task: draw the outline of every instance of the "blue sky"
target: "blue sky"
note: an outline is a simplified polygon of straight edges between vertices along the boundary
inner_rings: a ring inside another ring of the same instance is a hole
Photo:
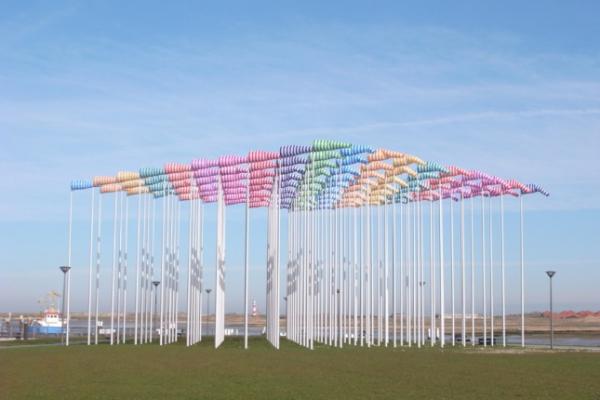
[[[598,2],[462,2],[444,5],[437,2],[266,2],[209,4],[148,2],[56,2],[4,2],[0,22],[0,175],[5,186],[0,201],[0,310],[36,310],[36,299],[49,290],[61,288],[56,266],[65,262],[66,244],[67,187],[69,180],[122,170],[230,153],[243,154],[252,149],[274,149],[283,144],[305,144],[316,138],[333,138],[405,151],[429,160],[484,170],[497,175],[541,184],[553,194],[549,199],[528,198],[528,304],[531,309],[544,309],[546,283],[543,272],[549,265],[557,269],[557,308],[600,308],[600,249],[600,166],[597,161],[600,144],[600,32]],[[262,302],[262,246],[253,246],[253,266],[257,275],[252,286],[257,301]],[[85,203],[82,197],[77,215],[81,235],[85,235]],[[235,271],[242,258],[231,251],[232,287],[237,287]],[[239,294],[232,293],[231,309],[239,308]],[[231,212],[231,223],[241,220],[240,210]],[[233,245],[240,238],[231,228]]]

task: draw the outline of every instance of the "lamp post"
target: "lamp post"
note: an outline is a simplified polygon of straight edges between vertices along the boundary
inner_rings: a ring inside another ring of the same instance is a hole
[[[67,290],[67,275],[71,267],[69,266],[60,266],[59,268],[63,273],[63,289],[62,294],[63,298],[62,303],[62,308],[61,312],[62,316],[61,333],[61,344],[65,344],[65,301],[68,301],[66,294]],[[66,340],[66,344],[68,345],[68,340]]]
[[[552,279],[556,272],[554,271],[548,270],[550,271],[546,271],[546,273],[549,278],[549,286],[550,290],[549,292],[550,300],[549,298],[550,304],[550,348],[553,349],[553,296]]]
[[[209,315],[210,309],[210,294],[212,290],[211,288],[205,290],[207,294],[207,310],[206,315],[207,319],[206,322],[207,330],[207,334],[209,333],[208,324]]]

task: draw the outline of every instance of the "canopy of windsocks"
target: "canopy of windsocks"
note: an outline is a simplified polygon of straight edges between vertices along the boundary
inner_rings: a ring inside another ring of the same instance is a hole
[[[436,201],[440,199],[451,199],[456,201],[477,196],[494,197],[507,195],[514,196],[537,193],[548,196],[547,192],[538,185],[521,183],[513,179],[506,180],[481,172],[427,162],[413,155],[386,149],[376,149],[333,140],[316,140],[309,146],[292,145],[283,146],[277,151],[251,151],[245,156],[227,155],[212,159],[195,159],[188,164],[168,163],[162,167],[142,168],[137,171],[121,171],[112,176],[96,176],[91,180],[76,180],[71,182],[71,191],[99,188],[100,194],[123,192],[130,196],[144,194],[158,198],[166,196],[176,196],[180,201],[197,200],[207,203],[216,202],[220,185],[226,205],[246,203],[253,208],[269,206],[275,192],[280,208],[291,209],[315,209],[377,205],[393,202]]]

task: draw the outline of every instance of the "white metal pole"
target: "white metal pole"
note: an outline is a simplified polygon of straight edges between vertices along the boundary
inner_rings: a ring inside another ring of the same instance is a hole
[[[193,255],[192,253],[193,249],[192,245],[193,237],[192,239],[193,231],[193,208],[192,201],[190,198],[189,205],[188,237],[188,265],[187,288],[187,301],[186,324],[186,346],[191,346],[192,342],[191,333],[192,315],[192,297],[193,293],[192,284],[192,273],[193,263],[192,259]]]
[[[502,306],[502,334],[503,346],[506,347],[506,323],[505,284],[505,252],[504,219],[504,197],[501,193],[500,199],[501,215],[501,276]]]
[[[444,238],[443,211],[443,195],[442,188],[440,185],[439,213],[439,236],[440,258],[440,313],[441,333],[440,335],[441,347],[444,347],[445,343],[445,277],[444,273],[445,269],[444,260],[444,245],[445,247]]]
[[[417,344],[419,338],[417,334],[419,325],[417,309],[417,284],[419,280],[417,273],[417,268],[419,259],[418,254],[418,220],[417,216],[418,214],[417,201],[415,200],[412,204],[412,208],[413,220],[412,227],[413,239],[412,243],[413,247],[412,262],[412,278],[411,282],[412,290],[412,331],[411,335],[413,344]]]
[[[68,264],[67,266],[71,267],[72,251],[72,231],[73,209],[73,192],[72,189],[69,193],[69,203],[68,226]]]
[[[69,315],[70,289],[69,287],[70,283],[70,272],[72,256],[72,240],[73,208],[73,192],[71,189],[70,194],[69,214],[68,231],[68,265],[69,269],[66,274],[65,278],[67,283],[66,282],[66,287],[63,291],[63,298],[64,298],[66,289],[66,302],[67,302],[66,308],[67,310],[66,315],[67,316],[63,315],[63,325],[65,325],[65,318],[66,320],[66,330],[65,345],[69,346],[69,325],[70,313]],[[64,313],[64,306],[63,311]]]
[[[461,281],[462,279],[461,288],[462,315],[461,326],[461,334],[462,346],[465,347],[466,345],[466,284],[465,251],[464,212],[464,198],[461,192],[461,210],[460,208],[461,216],[460,227],[461,231],[460,234],[461,256]]]
[[[413,338],[412,332],[413,320],[413,282],[414,254],[414,244],[413,204],[408,197],[407,200],[407,232],[406,237],[407,259],[406,290],[406,333],[407,343],[410,348],[412,346]]]
[[[399,243],[400,253],[399,257],[400,263],[400,269],[399,273],[400,277],[400,345],[404,347],[404,291],[405,282],[404,271],[405,256],[404,237],[404,220],[403,199],[400,195],[400,234]]]
[[[475,260],[474,223],[474,198],[472,195],[470,203],[471,207],[470,224],[470,235],[471,257],[471,319],[471,342],[472,346],[475,346]]]
[[[525,320],[524,291],[525,293],[524,284],[524,226],[523,203],[523,194],[519,195],[520,203],[520,250],[521,290],[521,346],[524,347],[525,345]]]
[[[248,347],[248,318],[249,296],[249,228],[249,189],[248,187],[246,198],[245,223],[245,247],[244,270],[244,348],[247,349]],[[287,312],[286,314],[286,320],[288,317]]]
[[[128,198],[125,196],[125,229],[123,263],[124,261],[123,278],[123,313],[122,342],[125,343],[126,341],[127,325],[127,283],[128,253],[128,248],[129,226]]]
[[[425,238],[424,209],[423,200],[419,200],[419,205],[419,276],[419,336],[420,340],[419,342],[420,346],[424,346],[426,333],[425,332],[425,265]]]
[[[397,345],[397,314],[396,306],[397,300],[396,296],[397,290],[396,258],[396,248],[397,244],[396,239],[396,213],[397,203],[392,199],[392,247],[392,294],[392,298],[393,308],[392,306],[393,324],[392,328],[393,330],[393,346],[396,347]]]
[[[101,256],[101,244],[102,222],[102,197],[99,193],[98,200],[98,217],[96,247],[96,270],[95,293],[95,319],[94,334],[95,336],[94,341],[97,346],[98,343],[98,336],[99,314],[99,294],[100,278]]]
[[[114,197],[114,207],[113,230],[113,263],[112,268],[111,291],[111,305],[110,328],[110,344],[113,345],[114,341],[114,322],[115,300],[115,286],[116,274],[117,252],[117,226],[118,204],[118,196],[119,192],[115,192]]]
[[[163,323],[164,321],[165,303],[164,299],[166,282],[165,280],[166,259],[167,246],[166,242],[167,226],[166,220],[168,204],[167,200],[167,196],[163,196],[163,205],[162,210],[163,214],[162,233],[161,260],[161,281],[160,288],[161,286],[160,295],[161,300],[160,303],[160,312],[159,335],[159,344],[162,346],[164,343],[164,337],[165,335]]]
[[[488,214],[489,216],[489,236],[490,252],[489,250],[490,258],[490,298],[490,328],[491,340],[490,345],[494,346],[495,335],[494,328],[494,281],[493,277],[494,273],[493,264],[493,224],[492,201],[492,197],[490,193],[489,200]]]
[[[430,322],[429,326],[430,336],[430,344],[432,348],[435,344],[435,301],[434,297],[435,287],[434,250],[433,251],[434,244],[434,227],[433,218],[434,220],[433,211],[433,198],[429,202],[430,206],[429,213],[429,243],[430,251],[429,258],[430,280]]]
[[[92,292],[93,270],[93,261],[94,253],[93,255],[94,233],[94,214],[95,202],[94,189],[92,186],[91,191],[91,208],[90,231],[90,236],[89,259],[89,271],[88,294],[88,317],[87,340],[88,347],[91,343],[91,323],[92,301]]]
[[[455,258],[454,251],[455,247],[454,238],[454,209],[453,204],[454,200],[452,197],[450,200],[450,219],[451,241],[451,329],[452,335],[451,339],[453,347],[455,344],[455,338],[456,334],[455,329],[455,262],[454,264]]]
[[[123,230],[124,220],[123,222],[124,215],[123,211],[124,207],[124,200],[125,194],[119,198],[119,204],[120,214],[118,220],[119,220],[118,233],[118,253],[117,276],[116,315],[117,321],[116,326],[116,343],[119,344],[121,336],[121,311],[122,279],[122,254]]]
[[[66,328],[66,343],[65,341],[66,346],[69,346],[70,336],[70,303],[71,281],[71,268],[67,273],[67,310],[66,315],[67,313],[66,319],[67,317]]]
[[[138,331],[139,309],[139,300],[140,278],[140,251],[141,229],[141,206],[142,194],[140,193],[138,198],[137,221],[137,232],[136,239],[137,243],[136,248],[136,275],[135,298],[135,304],[134,327],[134,345],[138,345]]]
[[[487,303],[486,280],[486,250],[485,227],[485,205],[484,196],[482,192],[481,197],[481,216],[482,226],[481,224],[482,232],[482,289],[483,295],[482,299],[483,307],[483,346],[486,347],[487,345]]]
[[[389,341],[389,291],[388,276],[389,272],[388,259],[388,253],[387,244],[388,240],[387,209],[387,201],[385,201],[384,206],[384,216],[383,227],[384,231],[383,240],[384,262],[383,290],[384,302],[383,312],[384,322],[384,345],[387,346]]]

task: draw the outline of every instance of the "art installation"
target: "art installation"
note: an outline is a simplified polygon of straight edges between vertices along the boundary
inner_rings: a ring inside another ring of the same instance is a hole
[[[160,168],[146,168],[71,182],[68,259],[71,266],[73,193],[91,190],[89,254],[87,345],[97,344],[101,295],[110,295],[110,345],[132,341],[135,345],[158,341],[162,346],[178,340],[179,299],[185,296],[186,317],[184,333],[188,347],[202,340],[203,295],[208,277],[204,276],[204,243],[207,235],[216,235],[216,253],[214,284],[214,346],[219,348],[225,337],[225,303],[227,290],[226,213],[228,207],[245,206],[244,287],[244,347],[248,348],[250,210],[267,207],[266,292],[266,338],[277,349],[282,335],[280,301],[285,300],[285,337],[312,350],[316,342],[332,346],[438,346],[476,344],[476,332],[482,332],[484,346],[493,345],[499,329],[502,346],[506,345],[505,199],[518,198],[520,209],[520,278],[510,286],[520,293],[521,317],[521,346],[525,345],[523,196],[535,193],[549,196],[541,187],[454,166],[444,166],[401,152],[355,145],[331,140],[317,140],[308,146],[283,146],[277,151],[252,151],[245,156],[224,155],[215,160],[199,159],[187,164],[169,163]],[[104,198],[114,203],[111,261],[103,258],[102,210]],[[204,226],[208,203],[216,203],[216,228]],[[100,288],[101,274],[111,273],[111,288]],[[66,345],[69,339],[70,283],[66,311]],[[130,235],[136,237],[133,265],[130,256]],[[126,303],[132,281],[135,294],[134,305]],[[182,226],[189,226],[188,243],[182,243]],[[182,245],[187,247],[187,260],[180,259]],[[132,330],[126,317],[133,312],[135,317]],[[286,254],[281,254],[281,239],[286,241]],[[476,314],[481,314],[482,326],[476,326]],[[501,327],[493,325],[500,315]],[[111,272],[103,270],[110,261]],[[286,288],[279,289],[284,276]],[[282,219],[287,218],[283,233]]]

